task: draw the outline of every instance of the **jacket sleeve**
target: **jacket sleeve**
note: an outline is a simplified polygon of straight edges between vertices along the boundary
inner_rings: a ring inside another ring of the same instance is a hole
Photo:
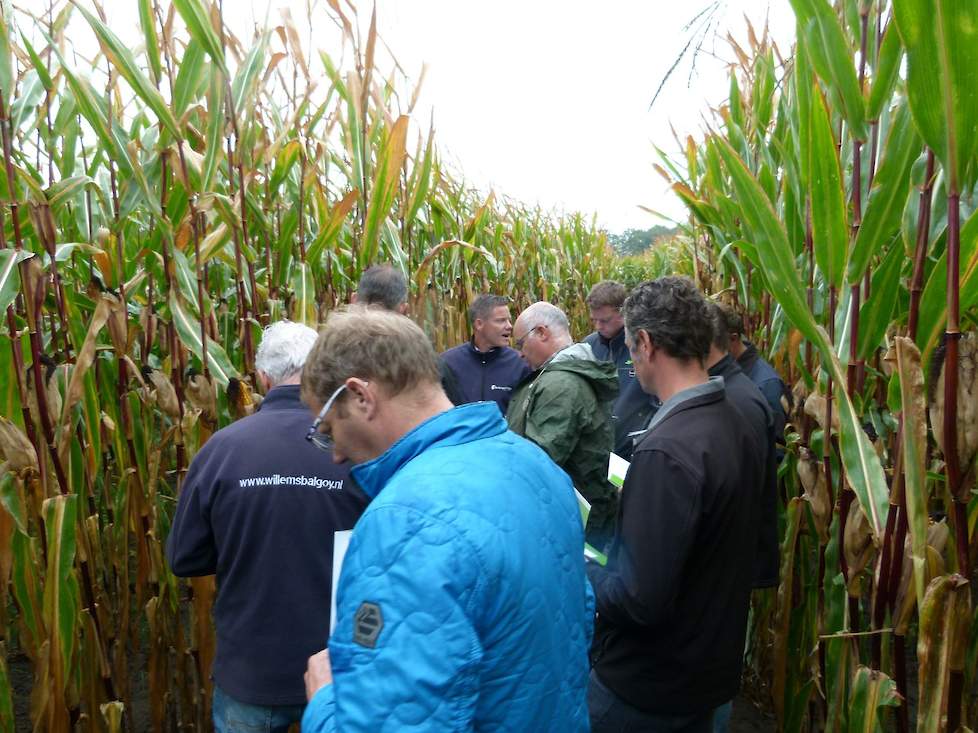
[[[564,464],[570,456],[578,441],[582,422],[581,415],[594,413],[598,408],[592,391],[580,377],[561,372],[540,375],[530,411],[527,415],[524,436],[539,445],[558,466]]]
[[[205,445],[193,460],[184,481],[166,546],[166,555],[171,571],[179,577],[193,577],[215,574],[217,567],[218,553],[210,517],[210,501],[217,479],[209,465],[212,451]]]
[[[469,729],[477,698],[477,671],[483,653],[473,620],[475,609],[480,608],[485,578],[476,550],[448,524],[405,505],[386,505],[367,512],[356,527],[339,581],[336,628],[328,643],[334,683],[320,690],[307,707],[302,723],[302,731],[448,730]]]
[[[758,386],[771,410],[774,418],[774,432],[776,441],[783,444],[785,440],[784,433],[786,425],[786,417],[784,408],[781,402],[781,397],[784,392],[784,384],[779,378],[773,378],[761,382]]]
[[[695,540],[701,508],[699,484],[683,466],[658,449],[635,453],[623,488],[617,549],[606,568],[589,561],[586,569],[594,589],[597,613],[603,618],[621,627],[653,626],[665,616],[674,602],[687,558]]]

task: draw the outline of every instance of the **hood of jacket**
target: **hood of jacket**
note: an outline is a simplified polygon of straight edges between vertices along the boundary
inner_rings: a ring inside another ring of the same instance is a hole
[[[616,365],[612,362],[600,361],[595,357],[591,348],[587,343],[581,342],[570,345],[558,352],[547,362],[541,368],[540,373],[547,371],[565,371],[574,373],[586,379],[592,387],[598,399],[602,401],[615,399],[619,391],[618,372]]]

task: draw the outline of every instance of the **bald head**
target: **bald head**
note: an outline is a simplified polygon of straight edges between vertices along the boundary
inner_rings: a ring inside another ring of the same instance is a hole
[[[558,351],[573,343],[569,330],[569,321],[563,311],[550,303],[541,301],[530,305],[519,315],[513,330],[515,345],[531,368],[538,369]]]

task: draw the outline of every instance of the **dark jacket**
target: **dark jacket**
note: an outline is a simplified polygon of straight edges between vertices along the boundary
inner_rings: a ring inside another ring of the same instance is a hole
[[[619,388],[618,396],[612,408],[612,420],[614,432],[614,451],[628,461],[633,451],[633,438],[630,434],[645,429],[660,404],[657,397],[645,393],[636,377],[630,353],[625,341],[625,333],[624,329],[611,339],[606,339],[595,331],[583,340],[590,345],[595,357],[600,361],[614,362],[618,372]]]
[[[213,669],[214,680],[233,699],[256,705],[290,705],[306,703],[303,677],[308,657],[322,649],[330,627],[333,531],[351,529],[368,503],[364,495],[350,484],[349,465],[335,465],[330,456],[303,438],[314,417],[299,399],[299,385],[283,385],[270,390],[259,411],[215,433],[196,454],[186,476],[167,543],[167,559],[174,574],[184,577],[216,574],[218,590],[213,612],[218,640]]]
[[[607,481],[607,470],[612,441],[610,406],[617,393],[618,382],[613,364],[595,360],[589,346],[581,343],[569,346],[559,352],[517,387],[507,413],[507,419],[510,429],[538,444],[570,477],[575,487],[591,504],[586,533],[588,542],[601,550],[611,538],[617,506],[617,490]]]
[[[517,351],[508,347],[494,348],[485,353],[477,350],[473,342],[469,341],[446,351],[441,355],[441,359],[454,374],[462,401],[457,404],[481,401],[493,401],[498,405],[501,413],[505,415],[514,387],[532,371]]]
[[[595,591],[598,616],[594,649],[594,670],[604,684],[629,704],[649,713],[678,714],[706,712],[735,697],[739,686],[753,572],[760,493],[755,437],[743,427],[743,417],[726,397],[721,382],[712,381],[666,401],[636,449],[624,484],[615,537],[606,567],[588,562],[588,574]]]
[[[758,526],[758,545],[754,577],[754,588],[776,587],[779,581],[778,493],[777,476],[776,440],[773,414],[765,398],[758,388],[743,372],[730,354],[726,355],[709,369],[710,376],[723,376],[727,399],[735,405],[750,425],[758,441],[758,450],[765,457],[761,466],[762,484],[762,501]]]
[[[764,396],[771,408],[774,419],[775,434],[778,442],[784,443],[784,431],[786,423],[786,417],[781,400],[783,395],[790,398],[790,394],[777,371],[766,361],[761,357],[755,345],[749,342],[744,342],[745,350],[737,360],[738,365],[747,376],[758,388]]]

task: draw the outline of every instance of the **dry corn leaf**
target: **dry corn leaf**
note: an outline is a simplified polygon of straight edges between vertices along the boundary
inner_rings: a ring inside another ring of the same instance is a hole
[[[958,385],[957,394],[957,429],[958,457],[961,470],[962,482],[957,491],[957,499],[968,502],[976,481],[976,456],[978,452],[978,333],[972,331],[962,334],[959,343]],[[937,380],[931,389],[933,397],[929,410],[932,430],[938,447],[944,452],[944,382],[945,368],[942,364]]]
[[[853,501],[850,505],[844,533],[844,552],[849,572],[848,587],[850,595],[855,596],[861,595],[862,571],[870,564],[875,548],[873,542],[873,534],[869,522],[857,501]]]
[[[7,462],[11,471],[19,475],[29,469],[38,472],[38,459],[35,449],[21,429],[5,417],[0,416],[0,451]]]

